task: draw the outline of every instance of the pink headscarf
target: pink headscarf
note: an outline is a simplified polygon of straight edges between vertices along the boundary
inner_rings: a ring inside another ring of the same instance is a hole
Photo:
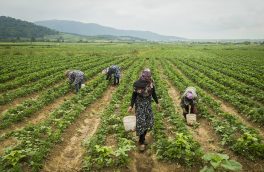
[[[193,96],[192,92],[187,92],[186,97],[190,100],[194,99],[193,98]]]

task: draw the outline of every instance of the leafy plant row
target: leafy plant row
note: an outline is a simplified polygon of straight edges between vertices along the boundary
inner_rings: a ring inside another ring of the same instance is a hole
[[[209,91],[216,96],[217,96],[235,106],[239,112],[254,122],[259,124],[263,124],[264,120],[264,116],[262,115],[264,111],[264,107],[257,104],[251,99],[241,95],[241,94],[237,93],[236,90],[228,89],[224,86],[220,84],[216,81],[209,78],[199,72],[188,66],[178,60],[174,59],[170,59],[174,64],[178,64],[178,68],[187,76],[190,78],[200,86],[205,89]]]
[[[62,80],[65,79],[64,72],[59,72],[61,73],[57,73],[57,75],[51,75],[50,77],[44,78],[36,82],[32,85],[31,84],[23,86],[15,90],[1,95],[0,98],[0,105],[3,105],[8,103],[12,101],[16,98],[30,94],[34,92],[43,90],[44,89],[50,85],[53,84],[57,83]],[[106,61],[109,62],[113,59],[103,58],[105,59],[101,59],[101,61],[96,61],[95,63],[89,64],[89,62],[87,67],[86,64],[82,64],[81,67],[82,70],[85,70],[90,68],[91,67],[100,65],[101,63]],[[79,63],[78,65],[74,65],[70,67],[73,67],[71,68],[80,67]]]
[[[204,117],[211,121],[213,125],[214,129],[221,137],[221,144],[226,145],[231,149],[240,154],[250,159],[259,159],[257,158],[263,159],[264,147],[263,140],[254,129],[248,127],[243,124],[235,117],[228,113],[222,111],[219,103],[214,100],[209,96],[198,86],[194,83],[184,77],[174,69],[176,67],[167,61],[162,63],[165,70],[166,74],[177,88],[178,88],[182,93],[187,86],[195,86],[201,99],[201,100],[198,104],[199,112]],[[215,114],[212,114],[210,111],[211,108]],[[179,67],[180,63],[176,66]]]
[[[188,130],[185,123],[178,112],[176,112],[174,103],[168,93],[168,85],[162,76],[160,66],[157,65],[157,61],[162,59],[159,59],[152,62],[151,65],[152,72],[156,87],[158,96],[161,97],[160,102],[162,108],[162,112],[155,111],[155,123],[154,127],[155,147],[157,157],[161,160],[169,161],[175,161],[182,164],[192,165],[201,163],[201,157],[203,153],[198,142],[194,141],[192,135]],[[173,138],[169,138],[166,134],[165,127],[165,119],[168,119],[168,121],[171,125],[173,127],[168,130],[172,130],[175,134]]]
[[[223,63],[223,64],[230,65],[230,63],[235,63],[235,66],[240,66],[247,69],[245,70],[247,71],[251,71],[254,75],[252,76],[256,76],[256,73],[257,74],[261,74],[263,70],[263,66],[259,65],[260,63],[261,65],[261,60],[263,56],[263,52],[262,54],[261,51],[252,50],[242,51],[239,49],[235,51],[214,51],[213,53],[218,55],[220,60],[221,58]],[[257,76],[261,76],[262,75],[257,75]],[[259,52],[261,53],[258,53]]]
[[[43,161],[47,155],[47,154],[55,144],[61,141],[61,136],[64,131],[86,108],[88,106],[97,99],[101,97],[103,93],[108,87],[109,83],[105,81],[105,76],[99,75],[93,80],[75,96],[71,99],[62,104],[59,108],[52,112],[48,119],[36,125],[34,125],[24,128],[23,130],[11,133],[6,138],[11,136],[15,137],[18,141],[17,145],[6,150],[4,155],[0,157],[0,169],[5,171],[6,170],[21,170],[25,166],[30,167],[32,171],[39,171],[42,166]],[[126,62],[120,65],[126,67],[132,63]]]
[[[50,78],[52,74],[53,76],[55,75],[62,74],[64,70],[68,69],[72,66],[76,66],[79,65],[79,66],[84,63],[92,63],[97,61],[97,59],[88,59],[84,58],[82,59],[72,60],[72,62],[60,63],[55,67],[47,69],[48,70],[42,70],[41,72],[37,72],[29,73],[25,76],[23,76],[19,77],[14,80],[13,81],[2,84],[0,84],[0,92],[4,92],[3,91],[7,92],[8,90],[23,86],[25,84],[35,84],[33,83],[41,79]]]
[[[260,81],[264,79],[262,74],[260,73],[248,71],[248,69],[243,66],[238,66],[240,65],[236,64],[236,61],[233,61],[233,64],[229,62],[228,64],[223,64],[226,59],[225,57],[221,62],[218,57],[214,58],[213,59],[204,57],[205,58],[193,59],[191,60],[195,61],[195,62],[210,68],[215,70],[240,81],[245,83],[252,87],[252,88],[255,87],[263,90],[264,86],[264,84]]]
[[[16,66],[14,66],[14,71],[12,70],[6,73],[2,73],[0,77],[0,82],[3,83],[19,77],[21,78],[23,76],[31,73],[38,72],[44,70],[50,69],[50,68],[58,66],[65,63],[69,62],[69,60],[66,56],[66,58],[58,58],[52,59],[50,56],[50,60],[44,63],[40,61],[41,62],[35,63],[33,64],[35,65],[28,65],[25,67],[21,69],[16,69],[20,67]],[[9,63],[12,63],[12,60],[9,60]],[[93,58],[95,57],[89,57],[89,59]],[[5,68],[6,70],[6,65]],[[52,64],[51,62],[52,60]]]
[[[85,143],[87,152],[84,158],[83,169],[85,171],[97,170],[101,169],[105,167],[114,167],[121,166],[127,164],[129,159],[128,154],[134,147],[133,143],[124,131],[122,120],[124,113],[126,114],[127,108],[128,106],[127,101],[128,95],[133,94],[129,91],[133,91],[130,88],[134,79],[138,76],[138,73],[141,68],[144,62],[137,59],[132,66],[131,65],[122,77],[123,79],[121,83],[113,95],[110,103],[107,107],[105,111],[101,115],[101,122],[98,128],[96,133],[91,138],[86,140]],[[118,143],[116,150],[113,148],[105,145],[106,137],[114,133]],[[120,110],[119,114],[115,111]]]
[[[208,68],[204,62],[200,64],[198,61],[200,60],[192,60],[186,61],[181,58],[178,58],[181,62],[193,68],[210,78],[216,81],[226,87],[232,90],[236,90],[242,94],[243,95],[247,95],[248,98],[259,101],[260,102],[264,102],[264,92],[260,90],[255,88],[251,85],[247,85],[236,80],[221,73],[216,71],[214,68],[209,67]],[[208,65],[209,66],[212,64]]]
[[[10,126],[12,123],[16,122],[21,121],[32,115],[37,111],[47,105],[51,103],[56,99],[64,95],[70,91],[71,89],[67,81],[66,82],[56,87],[50,89],[41,94],[36,100],[28,100],[26,101],[22,104],[12,109],[10,109],[6,112],[4,113],[0,119],[0,129],[6,128]],[[84,67],[89,70],[84,71],[87,78],[89,78],[99,73],[103,69],[113,63],[117,63],[121,61],[124,61],[124,59],[116,59],[116,60],[109,62],[103,63],[100,65],[91,67],[91,66]]]
[[[31,67],[35,65],[33,64],[38,64],[42,63],[43,65],[44,66],[50,63],[51,59],[54,59],[54,62],[59,61],[64,59],[66,58],[62,56],[56,57],[56,59],[50,56],[46,56],[39,58],[35,58],[34,56],[30,56],[28,55],[26,56],[21,56],[17,57],[11,56],[5,60],[3,58],[3,62],[1,65],[1,73],[5,75],[6,74],[13,72],[21,71],[23,70],[27,70],[31,65]]]

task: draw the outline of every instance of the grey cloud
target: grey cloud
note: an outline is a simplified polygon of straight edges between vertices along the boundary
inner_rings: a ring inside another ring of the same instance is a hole
[[[58,19],[73,20],[85,22],[91,22],[122,29],[128,29],[147,30],[167,35],[184,36],[190,38],[264,38],[264,28],[263,23],[264,15],[263,11],[264,7],[264,1],[260,0],[132,0],[56,0],[0,0],[0,15],[5,15],[30,21],[53,19]]]

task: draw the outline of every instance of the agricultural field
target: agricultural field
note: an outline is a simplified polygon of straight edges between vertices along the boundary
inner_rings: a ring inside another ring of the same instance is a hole
[[[215,168],[224,171],[238,169],[242,167],[241,171],[264,171],[264,46],[256,45],[180,44],[128,43],[55,44],[6,44],[2,43],[0,49],[0,171],[46,171],[50,172],[61,171],[105,171],[146,172],[197,171]],[[133,89],[133,82],[138,79],[140,72],[145,68],[151,68],[161,108],[159,111],[154,102],[153,107],[155,122],[154,127],[147,135],[147,150],[142,153],[137,150],[138,140],[135,132],[125,132],[122,120],[124,116],[131,115],[127,111],[129,106]],[[195,86],[199,95],[198,112],[198,123],[193,126],[189,126],[185,123],[180,106],[180,97],[187,86]],[[76,95],[63,74],[68,69],[79,69],[85,72],[86,78],[85,87]],[[113,86],[100,71],[113,64],[121,65],[122,73],[120,85]]]

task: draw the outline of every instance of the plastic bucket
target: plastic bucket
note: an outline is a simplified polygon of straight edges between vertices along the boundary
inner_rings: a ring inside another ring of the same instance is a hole
[[[195,123],[196,123],[196,114],[188,114],[186,115],[187,123],[187,124],[192,125]]]
[[[85,84],[81,84],[81,88],[84,88],[85,86]]]
[[[123,118],[123,123],[126,131],[134,131],[136,127],[136,116],[127,116]]]

